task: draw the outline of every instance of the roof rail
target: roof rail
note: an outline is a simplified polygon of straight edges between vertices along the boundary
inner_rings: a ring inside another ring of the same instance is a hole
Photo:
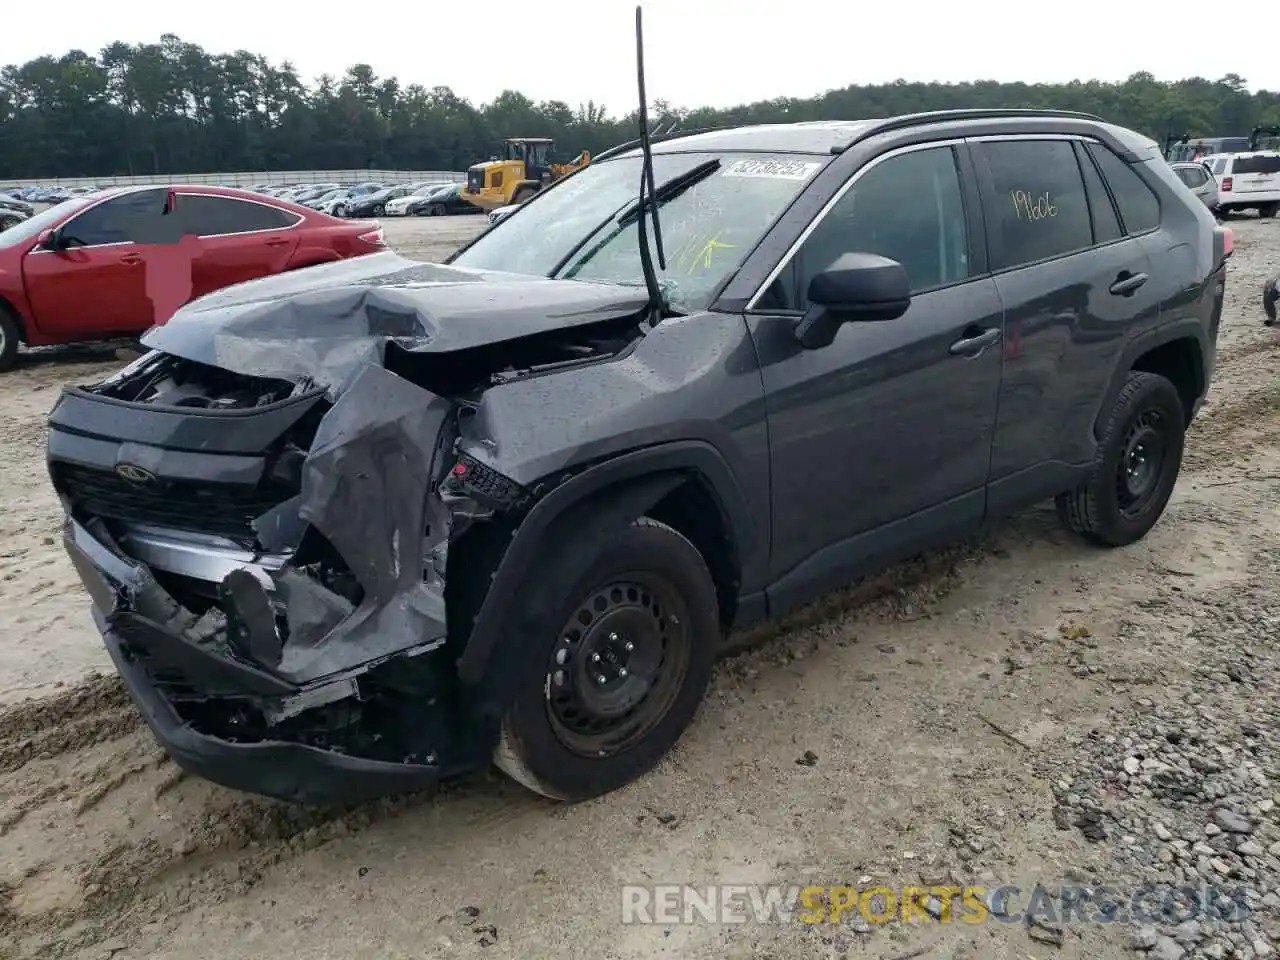
[[[1096,122],[1105,122],[1101,117],[1083,112],[1043,109],[995,108],[965,108],[908,114],[870,122],[845,143],[831,147],[831,154],[843,153],[857,143],[882,133],[929,123],[965,120],[1029,117],[1088,120]]]
[[[663,134],[652,135],[648,138],[651,145],[693,135],[732,129],[743,125],[735,125],[708,127],[685,130],[669,131]],[[592,159],[594,163],[634,148],[639,147],[641,142],[638,138],[614,146],[607,149]]]

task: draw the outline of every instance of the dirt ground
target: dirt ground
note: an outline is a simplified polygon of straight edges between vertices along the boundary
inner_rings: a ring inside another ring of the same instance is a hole
[[[485,957],[749,957],[1104,958],[1130,955],[1132,931],[1125,924],[1073,924],[1055,934],[1019,923],[670,924],[622,925],[623,884],[916,884],[950,876],[957,884],[1111,886],[1195,875],[1186,840],[1165,849],[1147,836],[1182,818],[1213,869],[1258,883],[1266,900],[1253,927],[1193,930],[1137,945],[1154,957],[1264,957],[1280,900],[1278,739],[1248,718],[1273,722],[1280,700],[1273,677],[1280,635],[1280,335],[1261,325],[1261,282],[1280,269],[1280,221],[1238,220],[1218,367],[1210,401],[1192,429],[1182,478],[1163,520],[1143,543],[1117,552],[1089,549],[1059,530],[1050,506],[1027,511],[988,537],[910,562],[758,635],[759,647],[721,663],[707,705],[672,757],[643,781],[601,800],[567,807],[540,801],[493,773],[437,792],[343,811],[290,808],[184,777],[162,754],[108,669],[81,590],[57,539],[60,512],[43,468],[44,418],[63,384],[92,381],[119,365],[108,350],[35,355],[0,380],[0,497],[0,957],[82,958]],[[1145,766],[1194,720],[1192,741],[1217,758],[1168,761],[1211,778],[1239,772],[1249,787],[1204,781],[1196,796],[1251,816],[1266,853],[1197,824],[1196,797],[1168,798]],[[437,259],[482,226],[482,219],[386,221],[390,245],[412,257]]]

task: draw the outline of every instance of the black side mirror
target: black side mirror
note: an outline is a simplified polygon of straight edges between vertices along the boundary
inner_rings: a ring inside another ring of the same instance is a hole
[[[37,242],[37,246],[41,249],[53,251],[57,251],[65,248],[65,242],[60,228],[55,228],[45,231],[40,235]]]
[[[841,324],[848,322],[881,322],[899,318],[908,310],[911,300],[910,284],[905,268],[898,262],[878,255],[866,253],[849,253],[841,256],[827,269],[811,278],[808,289],[808,308],[795,330],[796,338],[805,349],[814,349],[830,345]]]

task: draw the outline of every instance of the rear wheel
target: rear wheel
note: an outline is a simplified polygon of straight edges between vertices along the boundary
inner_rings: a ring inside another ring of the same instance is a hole
[[[1264,218],[1272,218],[1276,216],[1278,210],[1280,210],[1280,204],[1274,203],[1267,203],[1259,207],[1258,212],[1259,217]]]
[[[382,204],[376,204],[373,208],[372,212],[375,217],[382,217],[385,213],[385,206]]]
[[[441,204],[432,204],[427,210],[427,214],[430,216],[443,216],[446,212],[446,208]]]
[[[333,209],[334,216],[341,218],[346,218],[347,214],[347,208],[343,205],[340,204]]]
[[[523,614],[516,627],[531,651],[529,668],[502,723],[500,740],[494,758],[497,766],[527,788],[554,799],[579,800],[611,792],[643,775],[665,756],[693,720],[710,680],[720,626],[715,586],[701,554],[683,535],[666,525],[643,517],[620,533],[585,532],[558,546],[554,558],[522,600]]]
[[[21,332],[18,322],[11,312],[5,306],[0,306],[0,372],[11,369],[15,365],[21,338]]]
[[[516,191],[512,198],[512,204],[519,204],[524,202],[531,198],[538,192],[536,188],[530,187],[522,187]]]
[[[1067,528],[1102,546],[1123,546],[1138,541],[1155,525],[1166,507],[1179,474],[1184,444],[1185,414],[1178,391],[1168,379],[1153,373],[1134,371],[1130,373],[1112,409],[1097,449],[1092,475],[1084,486],[1056,497],[1057,514]]]

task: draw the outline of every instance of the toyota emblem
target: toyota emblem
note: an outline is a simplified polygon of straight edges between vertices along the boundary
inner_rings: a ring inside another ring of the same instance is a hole
[[[132,484],[139,485],[147,485],[153,483],[156,479],[155,475],[142,467],[132,464],[125,463],[117,465],[115,471],[118,476]]]

